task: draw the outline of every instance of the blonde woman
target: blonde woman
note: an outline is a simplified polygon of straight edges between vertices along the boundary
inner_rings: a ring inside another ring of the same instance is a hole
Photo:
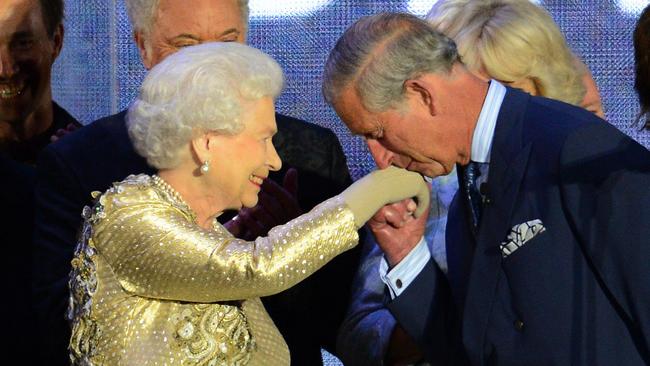
[[[509,86],[521,89],[533,95],[539,95],[584,107],[602,118],[604,114],[597,87],[587,68],[570,50],[559,28],[547,11],[527,0],[439,0],[425,17],[435,28],[455,41],[464,64],[478,75],[486,79],[495,79]]]

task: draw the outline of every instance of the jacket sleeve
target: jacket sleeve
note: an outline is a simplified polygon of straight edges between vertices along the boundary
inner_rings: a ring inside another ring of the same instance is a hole
[[[432,258],[409,286],[402,294],[391,301],[387,306],[398,322],[415,341],[424,353],[426,360],[434,364],[451,364],[456,361],[458,357],[457,352],[462,353],[459,334],[460,330],[459,320],[451,297],[448,283],[445,276]]]
[[[337,334],[351,300],[350,295],[352,280],[359,264],[361,249],[360,245],[336,257],[312,276],[300,286],[301,294],[292,298],[292,305],[303,317],[293,315],[289,322],[306,322],[316,329],[312,332],[317,340],[317,345],[338,356],[336,345]],[[336,135],[331,130],[321,129],[317,135],[319,139],[316,143],[321,145],[322,155],[310,150],[310,155],[317,156],[322,156],[323,175],[317,179],[303,180],[301,185],[301,179],[309,175],[309,168],[299,172],[299,187],[303,187],[302,194],[307,193],[311,198],[307,201],[320,202],[341,192],[352,183],[345,156]],[[365,231],[359,230],[359,236],[362,243],[365,236]],[[293,329],[302,329],[304,325],[296,325]],[[308,339],[303,334],[302,339]]]
[[[270,231],[268,236],[248,242],[235,238],[217,223],[216,230],[205,230],[192,223],[182,211],[162,201],[121,205],[120,201],[109,194],[102,196],[105,216],[94,225],[91,239],[100,257],[107,262],[125,290],[142,296],[183,301],[209,302],[235,300],[265,296],[279,292],[292,286],[310,275],[338,254],[355,246],[358,241],[353,215],[338,196],[316,207],[312,211]]]
[[[463,216],[458,195],[454,194],[458,185],[456,178],[440,180],[434,180],[432,190],[434,194],[427,230],[428,239],[432,244],[431,252],[432,257],[423,269],[400,295],[388,303],[387,307],[399,323],[417,344],[424,355],[425,360],[433,364],[450,365],[467,364],[460,336],[461,328],[461,320],[456,297],[452,296],[450,281],[441,268],[459,267],[458,254],[450,250],[459,247],[463,241],[461,234],[465,232]],[[440,251],[444,249],[444,260],[441,256]]]
[[[83,191],[69,173],[67,166],[63,163],[55,150],[50,147],[44,150],[39,161],[37,173],[37,182],[35,192],[35,212],[33,274],[35,305],[41,314],[48,313],[50,317],[62,323],[68,297],[67,280],[76,240],[77,233],[81,223],[81,210],[84,204],[84,199],[80,196]]]
[[[41,155],[37,169],[37,180],[35,188],[34,225],[32,259],[32,295],[37,327],[36,332],[43,340],[41,352],[54,365],[67,360],[67,345],[70,332],[68,323],[64,318],[69,299],[68,276],[75,246],[77,233],[82,222],[81,211],[85,202],[81,195],[83,191],[56,150],[49,146]]]
[[[382,365],[385,357],[390,338],[396,323],[395,319],[386,306],[384,301],[385,293],[385,285],[378,274],[379,262],[382,257],[382,252],[376,244],[371,235],[367,235],[367,239],[364,245],[361,261],[356,275],[352,284],[352,295],[347,314],[341,325],[338,335],[337,344],[337,353],[345,365]]]
[[[561,154],[561,188],[567,216],[575,231],[584,254],[605,293],[612,300],[617,311],[629,330],[646,362],[650,362],[650,277],[648,267],[650,260],[650,152],[609,124],[603,123],[582,128],[568,137]]]

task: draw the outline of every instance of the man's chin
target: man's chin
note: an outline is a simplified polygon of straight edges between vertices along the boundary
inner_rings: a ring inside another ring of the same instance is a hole
[[[24,114],[22,110],[11,109],[7,108],[0,108],[0,122],[11,126],[15,128],[23,124],[24,124],[26,112]]]
[[[34,110],[34,101],[28,96],[22,95],[17,98],[11,98],[10,100],[0,99],[0,121],[1,121],[10,125],[15,126],[24,124],[25,120]]]
[[[446,176],[453,172],[453,167],[449,168],[444,167],[440,174],[437,175],[440,176]]]
[[[436,178],[440,176],[445,176],[449,174],[449,172],[441,170],[437,171],[427,171],[426,173],[422,173],[425,178],[429,178],[426,180],[431,180]]]
[[[453,169],[448,169],[441,164],[436,163],[432,164],[426,164],[411,163],[406,169],[410,171],[418,172],[424,176],[432,179],[441,176],[450,174]]]

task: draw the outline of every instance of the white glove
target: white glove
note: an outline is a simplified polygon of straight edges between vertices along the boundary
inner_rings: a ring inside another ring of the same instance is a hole
[[[385,169],[374,171],[358,180],[340,194],[354,215],[357,228],[361,227],[380,209],[385,205],[401,201],[408,198],[415,198],[417,205],[414,217],[419,217],[427,208],[429,204],[430,194],[428,186],[422,176],[418,173],[391,166]]]

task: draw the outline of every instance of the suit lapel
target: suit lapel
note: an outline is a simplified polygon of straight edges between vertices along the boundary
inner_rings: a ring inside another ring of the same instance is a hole
[[[460,310],[464,307],[465,300],[471,267],[472,258],[476,242],[466,208],[463,202],[464,198],[459,190],[455,195],[449,207],[448,214],[448,219],[445,232],[446,252],[446,256],[448,267],[448,277],[450,285],[455,302]]]
[[[506,236],[510,228],[512,214],[523,178],[527,167],[531,149],[530,144],[526,145],[524,140],[523,117],[530,95],[508,88],[499,113],[491,150],[487,190],[489,201],[484,208],[472,263],[464,311],[463,330],[464,339],[467,349],[480,352],[469,356],[479,356],[474,362],[483,363],[483,348],[490,315],[496,292],[497,285],[501,272],[500,268],[502,258],[499,246]]]

